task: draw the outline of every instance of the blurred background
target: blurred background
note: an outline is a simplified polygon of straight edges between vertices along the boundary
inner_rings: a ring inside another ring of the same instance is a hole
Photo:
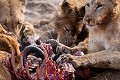
[[[50,28],[54,26],[49,24],[49,23],[52,19],[55,13],[59,6],[62,2],[64,0],[27,0],[26,11],[25,15],[26,21],[27,21],[33,24],[36,29],[37,27],[36,31],[40,33],[40,31],[46,31],[50,29]]]

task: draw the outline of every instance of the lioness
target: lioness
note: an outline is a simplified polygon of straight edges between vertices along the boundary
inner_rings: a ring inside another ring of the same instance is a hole
[[[120,69],[120,31],[120,1],[118,0],[91,0],[91,2],[90,3],[86,5],[86,12],[84,17],[84,21],[83,21],[89,29],[89,38],[88,49],[88,53],[91,53],[83,56],[78,57],[70,55],[68,55],[70,59],[69,61],[77,68],[81,66],[87,66],[94,67],[105,68]]]
[[[0,23],[4,28],[5,30],[9,32],[13,32],[17,37],[19,41],[22,45],[22,41],[23,43],[24,41],[20,39],[22,38],[23,40],[23,36],[25,40],[28,36],[31,36],[32,33],[33,36],[34,29],[33,25],[29,23],[24,21],[24,17],[25,9],[26,0],[0,0],[0,5],[1,3],[0,8]],[[30,35],[28,34],[27,35],[27,36],[22,35],[28,33],[29,33],[30,33]]]
[[[7,31],[14,32],[18,24],[24,22],[24,18],[25,6],[26,0],[0,0],[0,5],[1,3],[0,8],[0,22]]]

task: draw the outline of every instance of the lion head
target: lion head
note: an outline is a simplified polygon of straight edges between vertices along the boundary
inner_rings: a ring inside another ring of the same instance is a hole
[[[104,25],[108,24],[109,22],[113,20],[113,19],[116,15],[116,14],[115,10],[117,5],[119,4],[115,3],[120,0],[91,0],[90,3],[87,4],[85,8],[86,9],[84,18],[83,22],[89,27],[89,26]]]
[[[24,48],[29,45],[33,43],[34,41],[34,36],[35,32],[34,27],[31,23],[27,22],[24,22],[22,23],[18,25],[17,24],[15,35],[16,33],[17,38],[20,43],[22,48]]]
[[[62,4],[63,5],[61,5],[59,10],[55,16],[55,32],[57,32],[58,36],[58,41],[68,46],[72,46],[75,42],[76,44],[77,37],[81,32],[83,29],[84,28],[85,28],[82,23],[82,20],[84,16],[85,12],[85,5],[83,6],[84,5],[80,6],[79,4],[79,9],[77,5],[76,6],[76,1],[74,0],[64,0]],[[85,0],[81,0],[77,3],[82,3],[80,2]],[[87,30],[83,31],[83,32],[87,33]],[[79,40],[81,37],[80,35]],[[85,35],[87,35],[86,33]]]
[[[0,0],[0,5],[1,3],[0,8],[0,22],[4,28],[8,31],[13,32],[15,32],[16,26],[21,23],[24,22],[24,16],[25,8],[26,0]]]

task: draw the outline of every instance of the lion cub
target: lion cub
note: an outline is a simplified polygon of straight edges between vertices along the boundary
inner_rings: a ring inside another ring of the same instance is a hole
[[[82,20],[85,14],[85,5],[86,4],[82,5],[78,7],[77,6],[75,2],[77,1],[74,0],[64,0],[62,4],[56,14],[54,18],[55,22],[55,29],[54,29],[55,31],[58,35],[57,40],[61,43],[67,46],[72,47],[79,43],[80,42],[85,40],[88,36],[88,31],[82,23]],[[84,1],[84,3],[86,2],[83,0],[78,1],[80,2],[78,2],[79,4],[82,3],[80,1],[81,1]]]

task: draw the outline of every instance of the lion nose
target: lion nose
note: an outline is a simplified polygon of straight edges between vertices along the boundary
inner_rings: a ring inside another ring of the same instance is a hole
[[[89,15],[86,15],[83,20],[83,23],[88,25],[88,23],[89,25],[92,19]]]
[[[88,25],[92,19],[88,19],[88,21],[87,19]]]

